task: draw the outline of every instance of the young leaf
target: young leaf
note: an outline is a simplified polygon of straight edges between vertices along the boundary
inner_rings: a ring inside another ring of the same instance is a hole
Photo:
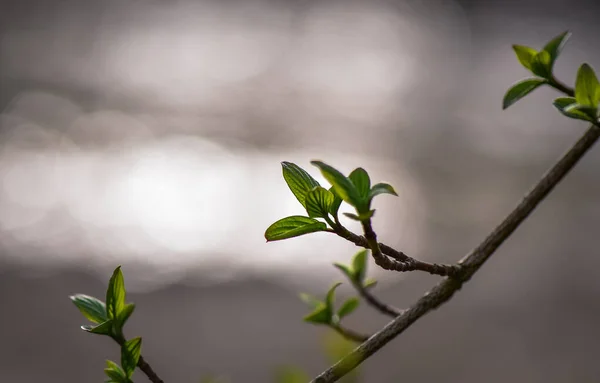
[[[363,287],[366,289],[376,286],[377,282],[375,279],[369,278],[364,283]]]
[[[581,105],[577,103],[570,105],[563,109],[565,114],[576,113],[582,113],[588,116],[588,121],[594,122],[597,120],[597,116],[598,110],[594,107]]]
[[[323,187],[317,186],[308,193],[305,200],[306,208],[309,217],[328,217],[329,212],[332,205],[334,201],[334,195],[329,191]]]
[[[335,312],[334,307],[335,296],[335,292],[336,288],[340,286],[343,283],[339,282],[336,282],[330,289],[327,294],[326,297],[325,302],[326,306],[330,312],[331,313]]]
[[[332,187],[328,190],[333,194],[334,198],[334,199],[330,207],[329,211],[332,216],[337,217],[339,209],[343,200],[342,199],[335,191],[335,187]]]
[[[540,86],[547,83],[547,81],[543,79],[535,78],[529,78],[520,81],[511,86],[511,87],[506,93],[503,100],[503,109],[507,108],[536,89]]]
[[[136,337],[125,342],[121,349],[121,364],[125,373],[128,379],[130,378],[135,370],[141,353],[141,343],[142,341],[140,337]]]
[[[128,381],[128,379],[125,374],[121,367],[119,366],[115,363],[107,359],[106,363],[107,367],[104,370],[105,373],[113,382],[124,383]]]
[[[333,265],[341,271],[350,281],[354,281],[355,277],[355,272],[351,268],[346,265],[339,263],[334,263]]]
[[[301,370],[294,367],[283,367],[278,370],[276,374],[275,381],[277,383],[305,383],[310,381],[310,377],[305,373]]]
[[[88,325],[80,327],[84,330],[93,334],[113,336],[113,322],[112,320],[108,320],[96,326],[92,326]]]
[[[533,59],[538,52],[534,49],[526,46],[518,45],[513,45],[513,49],[520,63],[527,69],[531,71],[532,69],[532,63]]]
[[[324,304],[324,303],[315,297],[311,295],[304,293],[300,293],[299,295],[300,299],[310,306],[311,308],[315,309],[319,307]]]
[[[358,307],[360,302],[358,298],[354,297],[350,298],[344,302],[338,311],[337,315],[340,319],[352,313]]]
[[[351,181],[340,172],[334,168],[320,161],[311,161],[312,164],[320,169],[322,174],[333,187],[336,193],[345,201],[357,209],[361,207],[361,199],[357,189]]]
[[[572,108],[572,106],[579,106],[576,101],[574,97],[561,97],[554,100],[553,104],[560,112],[566,116],[571,118],[578,119],[586,121],[592,121],[589,115],[582,111]]]
[[[532,60],[531,65],[531,69],[533,73],[545,79],[549,79],[552,78],[551,58],[549,52],[542,50],[535,55]]]
[[[133,312],[135,308],[135,304],[131,303],[130,304],[126,304],[123,309],[118,316],[117,320],[115,321],[116,325],[116,328],[121,329],[124,325]]]
[[[301,204],[306,208],[305,201],[307,193],[317,186],[320,186],[318,182],[303,169],[296,165],[296,164],[285,161],[281,163],[282,166],[283,176],[289,188]]]
[[[265,237],[267,241],[274,241],[286,239],[299,236],[310,233],[327,230],[327,225],[324,223],[313,218],[301,216],[289,216],[274,223],[266,230]]]
[[[366,200],[368,196],[370,189],[370,179],[368,173],[362,168],[358,168],[351,172],[348,178],[350,179],[356,188],[362,200]]]
[[[569,38],[571,34],[568,30],[553,39],[544,46],[543,50],[549,53],[550,57],[550,69],[552,69],[554,64],[562,49],[566,43]]]
[[[366,274],[367,266],[367,250],[365,249],[357,252],[354,256],[352,260],[352,267],[354,272],[355,282],[361,284],[363,281]]]
[[[100,323],[104,322],[108,319],[107,316],[106,307],[105,303],[93,297],[82,294],[77,294],[69,297],[75,305],[87,319],[94,323]]]
[[[123,276],[120,265],[114,271],[112,276],[110,279],[107,291],[106,298],[107,317],[110,319],[117,319],[120,313],[125,305],[125,296],[126,294]]]
[[[361,222],[360,221],[360,217],[357,215],[352,213],[344,212],[343,215],[353,220]]]
[[[314,311],[303,318],[304,321],[316,324],[330,324],[332,320],[332,313],[325,304],[320,304]]]
[[[577,74],[575,88],[575,98],[578,104],[596,109],[600,100],[600,85],[593,69],[586,63],[585,63],[580,66]]]
[[[392,186],[386,183],[379,183],[374,185],[371,189],[369,193],[369,200],[371,200],[376,196],[380,194],[390,194],[396,196],[398,195]]]
[[[345,216],[349,218],[361,222],[359,221],[364,221],[373,217],[375,210],[369,210],[365,212],[358,215],[351,213],[346,213],[348,212],[343,213]]]

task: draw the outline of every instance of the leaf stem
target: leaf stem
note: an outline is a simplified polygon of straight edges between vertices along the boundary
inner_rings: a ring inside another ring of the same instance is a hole
[[[331,324],[330,327],[344,337],[348,339],[356,342],[361,343],[365,342],[370,336],[362,334],[350,329],[344,327],[340,324],[339,323],[337,324]]]
[[[363,299],[372,306],[379,311],[384,314],[395,318],[403,312],[397,308],[387,304],[381,301],[367,290],[366,288],[358,283],[353,283],[353,285]]]
[[[549,80],[548,84],[552,87],[559,91],[564,93],[570,97],[574,97],[574,90],[561,82],[553,76],[549,79]]]

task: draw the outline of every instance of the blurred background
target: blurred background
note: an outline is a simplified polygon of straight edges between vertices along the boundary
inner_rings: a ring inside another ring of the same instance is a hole
[[[280,161],[292,161],[317,175],[309,160],[320,159],[346,172],[363,165],[375,180],[393,184],[400,197],[378,197],[375,225],[381,240],[417,258],[437,262],[455,262],[468,252],[506,215],[549,166],[585,131],[585,124],[561,117],[550,104],[557,92],[542,88],[504,112],[500,100],[511,84],[527,75],[510,50],[513,43],[539,47],[568,28],[574,34],[556,65],[558,77],[572,86],[578,65],[585,61],[600,70],[599,27],[600,3],[594,0],[447,1],[179,0],[80,1],[10,0],[1,3],[0,17],[0,382],[101,382],[104,359],[118,359],[118,348],[107,339],[91,337],[78,329],[85,321],[67,297],[76,292],[101,297],[113,268],[122,264],[130,299],[138,305],[126,331],[129,336],[144,336],[143,353],[166,382],[196,382],[205,374],[223,375],[233,382],[270,382],[275,367],[292,363],[314,376],[329,365],[322,351],[325,330],[301,322],[308,309],[297,297],[299,291],[323,295],[331,283],[344,278],[330,263],[348,261],[357,248],[326,233],[266,244],[262,233],[276,219],[304,212],[281,177]],[[362,366],[362,382],[599,382],[600,299],[598,229],[600,222],[600,148],[596,147],[452,301],[425,317]],[[384,273],[371,267],[369,275],[381,281],[375,291],[382,300],[406,308],[439,279],[428,275]],[[348,319],[348,326],[363,332],[376,331],[389,320],[366,306]],[[342,298],[354,294],[346,283],[339,291]]]

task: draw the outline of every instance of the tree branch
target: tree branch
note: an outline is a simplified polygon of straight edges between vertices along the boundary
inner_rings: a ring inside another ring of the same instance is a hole
[[[366,341],[369,337],[368,335],[361,334],[350,329],[344,327],[339,324],[335,324],[337,325],[331,325],[330,327],[332,328],[344,337],[350,340],[361,343]]]
[[[358,283],[353,283],[354,287],[358,292],[360,296],[372,306],[382,313],[390,316],[394,318],[401,314],[401,310],[395,307],[389,305],[381,301],[373,295],[363,286]]]
[[[484,263],[496,250],[518,227],[531,213],[535,208],[569,172],[600,137],[600,127],[592,125],[586,132],[562,158],[554,165],[506,218],[486,237],[484,241],[459,262],[464,268],[457,276],[446,278],[399,316],[337,363],[316,377],[311,383],[327,383],[337,381],[400,334],[421,317],[450,299],[456,291],[474,275]]]
[[[148,378],[152,383],[164,383],[162,379],[159,378],[159,377],[141,355],[140,355],[137,366]]]

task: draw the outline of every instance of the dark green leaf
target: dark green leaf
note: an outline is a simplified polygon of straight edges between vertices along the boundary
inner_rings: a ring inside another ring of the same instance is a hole
[[[310,377],[300,369],[293,367],[282,367],[276,372],[275,383],[305,383],[310,381]]]
[[[274,241],[286,239],[299,236],[310,233],[322,231],[326,230],[327,228],[326,224],[313,218],[301,216],[290,216],[277,221],[268,228],[265,233],[265,237],[267,241]]]
[[[334,201],[334,195],[329,191],[323,187],[317,186],[306,195],[305,203],[307,212],[310,217],[328,217],[329,212]]]
[[[140,337],[136,337],[125,342],[121,349],[121,364],[125,373],[128,378],[131,377],[138,363],[141,352],[141,344],[142,340]]]
[[[330,289],[327,294],[325,301],[326,306],[329,310],[331,313],[335,312],[334,306],[335,300],[335,292],[336,288],[340,286],[343,283],[339,282],[336,282]]]
[[[534,49],[526,46],[518,45],[513,45],[513,49],[520,63],[527,69],[531,71],[532,69],[532,63],[533,59],[538,52]]]
[[[367,267],[367,250],[362,250],[357,252],[354,256],[352,260],[352,266],[354,273],[356,283],[362,284],[366,273]]]
[[[300,293],[299,295],[300,299],[310,306],[313,310],[325,304],[317,298],[311,295],[304,293]]]
[[[122,329],[122,328],[135,309],[135,304],[131,303],[130,304],[126,304],[123,309],[120,313],[116,321],[116,325],[118,329]]]
[[[574,105],[578,105],[574,97],[561,97],[554,100],[553,104],[561,113],[570,118],[578,119],[586,121],[590,121],[590,116],[583,112],[576,109],[570,108]]]
[[[318,182],[303,169],[293,163],[283,161],[282,166],[283,176],[289,188],[301,204],[306,208],[305,201],[307,193],[317,186],[320,186]]]
[[[320,304],[314,311],[303,318],[304,321],[317,324],[330,324],[332,319],[332,314],[328,308],[325,304]]]
[[[600,85],[593,69],[586,63],[585,63],[580,66],[577,75],[575,89],[575,98],[578,104],[596,109],[600,100]]]
[[[334,199],[330,207],[330,212],[332,216],[337,217],[339,209],[343,200],[341,198],[335,191],[335,187],[332,187],[328,190],[334,195]]]
[[[561,34],[553,39],[544,46],[543,50],[549,52],[550,58],[551,68],[553,67],[554,63],[559,55],[562,49],[569,38],[571,34],[569,31],[566,31]]]
[[[355,297],[354,297],[345,301],[342,305],[338,311],[338,314],[337,314],[340,319],[352,313],[359,305],[359,299]]]
[[[374,185],[373,186],[369,193],[369,197],[367,197],[371,200],[376,196],[380,194],[390,194],[396,196],[398,195],[392,186],[386,183],[379,183]]]
[[[123,276],[120,265],[114,271],[112,276],[110,279],[107,291],[106,298],[107,317],[110,319],[117,319],[119,314],[123,309],[125,305],[125,298],[126,294]]]
[[[351,213],[346,213],[348,212],[343,213],[345,216],[349,218],[361,222],[359,221],[364,221],[369,219],[374,216],[375,210],[369,210],[365,212],[358,215]]]
[[[340,196],[345,201],[355,208],[361,208],[361,199],[358,191],[350,179],[349,179],[336,169],[320,161],[311,161],[311,163],[320,169],[322,174],[327,180],[334,187],[336,194]]]
[[[503,100],[503,109],[507,108],[536,89],[540,86],[547,83],[547,81],[542,79],[536,78],[529,78],[520,81],[511,86],[511,87],[506,93]]]
[[[334,263],[333,265],[341,271],[345,276],[349,278],[350,281],[354,281],[355,277],[354,275],[354,271],[349,267],[346,265],[339,263]]]
[[[358,215],[352,213],[344,212],[343,215],[351,219],[356,221],[360,221],[360,219]]]
[[[105,303],[93,297],[82,294],[77,294],[69,297],[76,306],[87,319],[94,323],[101,323],[107,320],[106,306]]]
[[[531,65],[531,69],[533,73],[545,79],[549,79],[552,78],[551,58],[549,52],[542,50],[535,55],[532,60]]]
[[[368,196],[370,189],[370,178],[367,172],[362,168],[358,168],[351,172],[348,178],[350,179],[356,188],[362,200],[366,200]]]
[[[113,324],[112,320],[108,320],[96,326],[89,326],[91,325],[82,326],[81,328],[85,331],[95,334],[112,336],[113,334]]]

